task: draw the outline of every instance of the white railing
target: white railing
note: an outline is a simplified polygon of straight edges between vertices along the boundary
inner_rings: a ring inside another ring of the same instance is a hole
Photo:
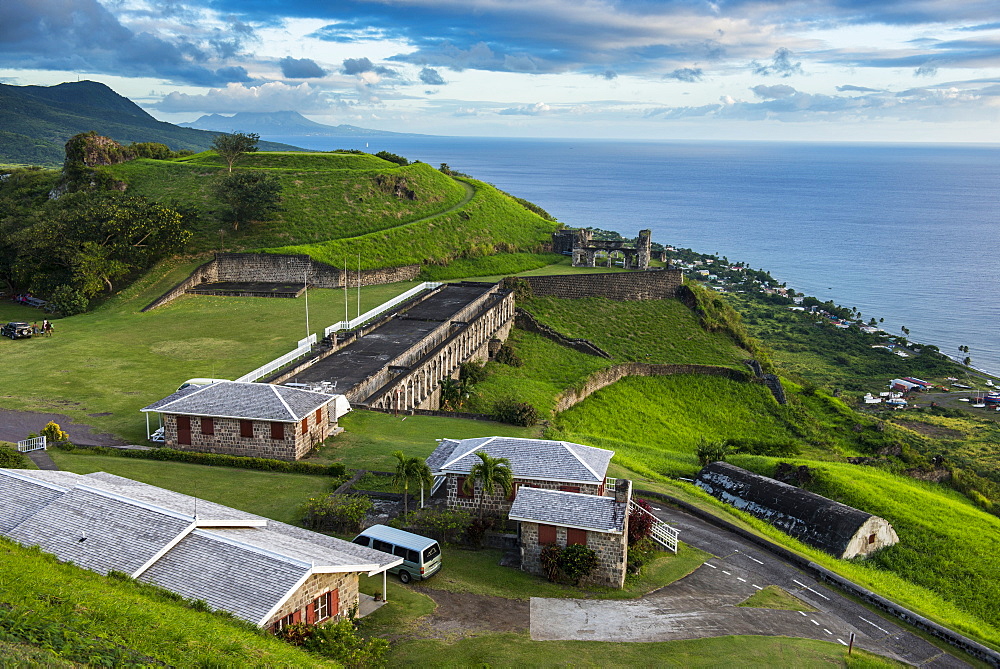
[[[45,436],[40,436],[40,437],[19,441],[17,443],[17,450],[20,452],[28,452],[38,450],[46,450],[47,445]]]
[[[445,482],[446,478],[445,476],[439,476],[435,478],[431,490],[430,495],[433,496],[441,486]]]
[[[238,382],[253,382],[293,361],[310,353],[313,345],[317,343],[317,334],[312,334],[305,338],[299,341],[297,348],[248,373],[235,380]]]
[[[399,304],[424,291],[440,287],[444,283],[436,282],[424,282],[353,319],[348,321],[339,321],[325,328],[324,335],[328,336],[333,332],[341,330],[351,330],[383,314]]]
[[[670,526],[642,507],[633,501],[630,501],[630,510],[637,510],[650,516],[653,521],[651,536],[653,540],[677,554],[679,530]]]

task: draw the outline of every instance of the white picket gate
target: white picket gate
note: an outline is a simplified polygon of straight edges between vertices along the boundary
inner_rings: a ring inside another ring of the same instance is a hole
[[[34,438],[28,439],[17,442],[17,450],[20,452],[28,452],[38,450],[46,450],[47,446],[47,441],[45,436],[41,436]]]

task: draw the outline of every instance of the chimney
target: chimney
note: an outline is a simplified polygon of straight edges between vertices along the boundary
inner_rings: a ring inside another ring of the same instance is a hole
[[[615,485],[615,500],[617,503],[626,504],[630,501],[632,484],[631,480],[622,478],[617,478]]]

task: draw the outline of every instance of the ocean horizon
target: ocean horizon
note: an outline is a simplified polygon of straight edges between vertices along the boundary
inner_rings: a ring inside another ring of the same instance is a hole
[[[881,327],[894,334],[907,327],[911,341],[937,345],[943,353],[961,360],[960,346],[969,346],[973,368],[1000,375],[1000,332],[993,321],[1000,305],[1000,257],[994,251],[1000,211],[1000,146],[965,144],[860,144],[730,141],[666,141],[444,137],[349,137],[267,136],[268,140],[288,143],[315,150],[359,149],[374,153],[384,150],[437,166],[442,163],[539,205],[568,226],[610,229],[632,238],[642,229],[651,229],[656,242],[726,257],[767,271],[794,290],[861,311],[865,319],[885,319]]]

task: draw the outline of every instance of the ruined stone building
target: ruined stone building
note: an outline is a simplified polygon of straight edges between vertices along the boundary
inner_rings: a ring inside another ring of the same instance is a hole
[[[637,242],[610,240],[594,240],[592,231],[585,229],[561,230],[553,233],[553,251],[566,255],[572,255],[574,267],[594,267],[600,265],[612,266],[615,262],[621,260],[623,268],[644,270],[649,268],[651,253],[651,230],[640,230]]]
[[[697,476],[696,484],[711,495],[775,526],[791,536],[841,559],[848,559],[869,554],[882,548],[898,543],[899,538],[890,524],[884,519],[805,490],[740,468],[724,462],[715,462],[704,467]]]

